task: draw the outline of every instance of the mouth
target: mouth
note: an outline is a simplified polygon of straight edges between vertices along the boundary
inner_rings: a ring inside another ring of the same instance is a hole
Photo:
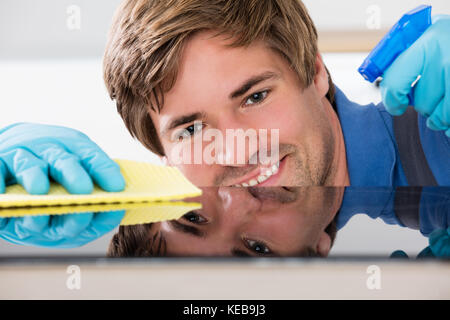
[[[289,203],[298,200],[298,190],[285,187],[248,187],[246,190],[255,198],[259,200],[273,200],[282,203]]]
[[[270,166],[261,166],[244,177],[239,182],[232,185],[234,187],[244,187],[263,186],[276,185],[275,183],[284,167],[286,156],[285,156],[274,164]]]

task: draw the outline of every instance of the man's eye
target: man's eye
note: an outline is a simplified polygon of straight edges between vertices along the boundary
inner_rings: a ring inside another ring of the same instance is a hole
[[[183,216],[183,220],[184,219],[191,223],[200,224],[206,223],[207,221],[204,217],[193,211],[191,212],[189,212]]]
[[[203,129],[203,123],[201,122],[195,122],[195,123],[183,129],[177,133],[176,132],[175,139],[177,141],[182,141],[183,139],[187,139],[191,137]]]
[[[250,105],[254,105],[259,103],[263,101],[267,96],[268,94],[268,90],[263,91],[254,93],[248,97],[247,98],[245,104],[246,106]]]
[[[270,249],[263,243],[258,241],[247,239],[245,239],[248,248],[252,251],[258,254],[265,255],[270,254],[272,253]]]

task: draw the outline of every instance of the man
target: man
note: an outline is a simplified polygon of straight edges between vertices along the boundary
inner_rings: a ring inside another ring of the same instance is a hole
[[[250,163],[251,159],[262,152],[256,148],[244,150],[245,163],[222,162],[193,164],[180,163],[176,165],[191,181],[200,186],[223,185],[227,186],[272,185],[376,185],[380,186],[450,184],[450,143],[444,132],[450,135],[449,72],[450,41],[448,37],[450,18],[442,17],[431,26],[414,45],[401,55],[388,70],[382,83],[383,99],[388,106],[360,106],[348,101],[340,90],[334,86],[317,49],[317,32],[301,1],[216,1],[194,0],[186,1],[128,0],[117,11],[104,59],[105,82],[127,127],[144,145],[164,158],[168,164],[174,164],[174,149],[192,144],[209,130],[252,129],[279,130],[279,156],[271,166]],[[0,193],[4,190],[5,184],[20,183],[31,193],[42,194],[48,191],[49,176],[74,193],[90,193],[94,182],[106,190],[122,190],[124,183],[117,166],[91,141],[81,133],[65,128],[17,123],[0,131]],[[399,115],[407,106],[406,97],[412,83],[419,74],[423,75],[415,89],[416,108],[422,115],[409,117],[396,126],[388,111]],[[233,150],[218,150],[222,160]]]

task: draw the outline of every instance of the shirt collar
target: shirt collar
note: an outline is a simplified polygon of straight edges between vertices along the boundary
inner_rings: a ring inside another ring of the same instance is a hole
[[[344,194],[344,198],[337,217],[337,228],[340,229],[354,216],[358,214],[364,214],[373,219],[382,218],[387,224],[399,224],[394,214],[394,199],[395,189],[391,187],[346,187]]]
[[[373,104],[365,105],[360,105],[350,101],[338,87],[336,87],[335,99],[339,118],[343,133],[346,150],[347,163],[351,186],[392,186],[394,183],[394,179],[396,160],[396,153],[389,127],[393,127],[391,118],[384,119],[378,106]]]

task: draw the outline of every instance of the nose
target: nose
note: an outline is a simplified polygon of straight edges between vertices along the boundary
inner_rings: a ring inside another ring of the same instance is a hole
[[[231,117],[228,119],[224,117],[220,122],[220,124],[217,128],[222,134],[223,140],[216,145],[217,163],[222,166],[243,167],[248,166],[252,161],[257,156],[259,140],[257,130],[246,125],[240,121]]]
[[[239,231],[247,224],[252,222],[257,214],[261,209],[261,201],[251,195],[246,188],[230,187],[221,187],[218,191],[221,207],[221,231],[225,234],[233,234]]]

